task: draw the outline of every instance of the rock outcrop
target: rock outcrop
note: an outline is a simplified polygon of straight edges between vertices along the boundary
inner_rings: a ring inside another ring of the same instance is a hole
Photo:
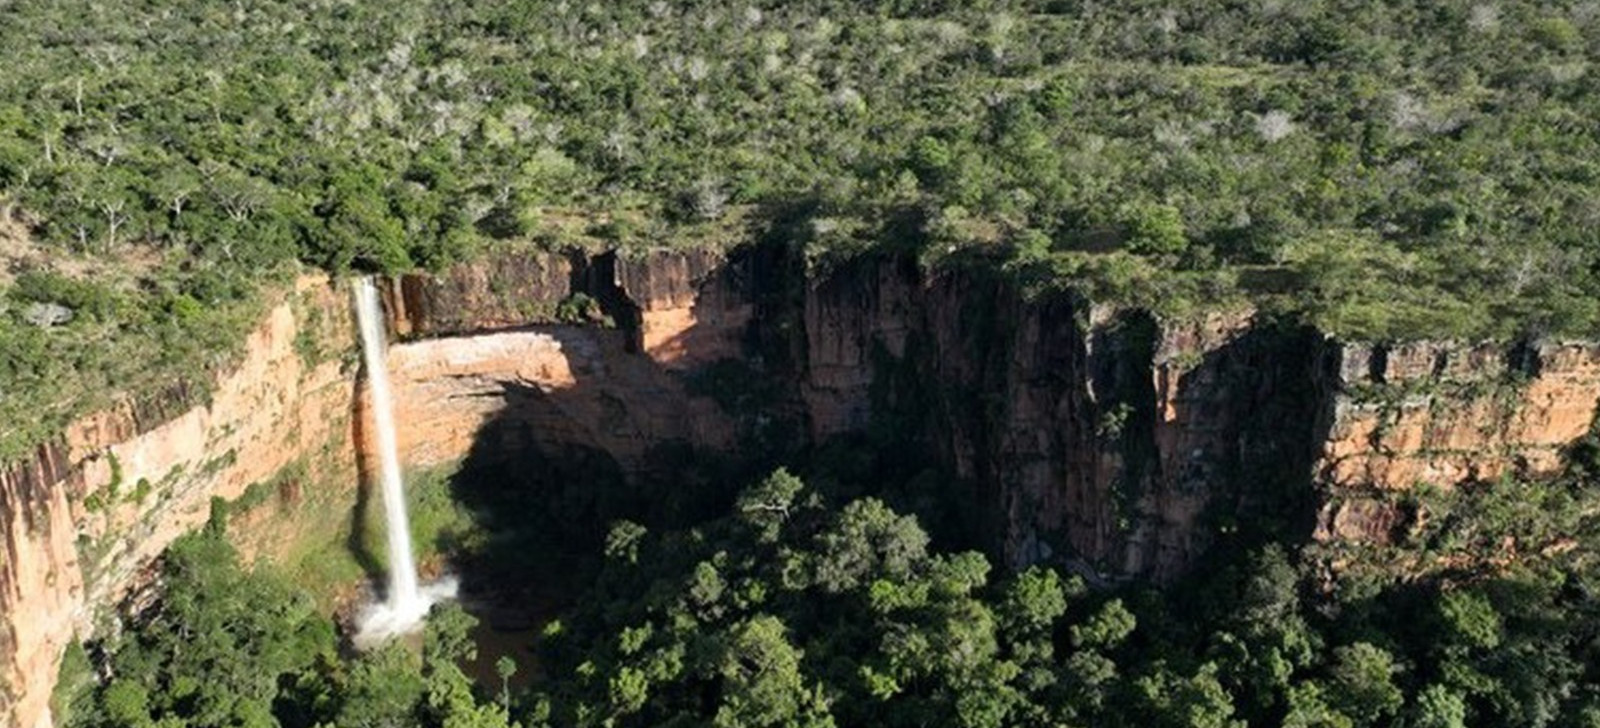
[[[461,459],[476,445],[487,423],[508,418],[519,421],[519,430],[550,446],[576,445],[608,453],[628,472],[637,472],[651,446],[666,441],[687,441],[711,448],[732,447],[732,432],[725,418],[710,400],[689,396],[681,382],[636,355],[627,352],[620,332],[559,325],[528,331],[508,331],[463,338],[424,340],[393,346],[389,355],[402,460],[412,466],[440,464]],[[525,443],[505,443],[512,452]]]
[[[726,256],[701,251],[584,257],[547,254],[475,263],[437,277],[411,276],[398,283],[395,329],[422,337],[527,326],[578,295],[598,301],[616,330],[587,326],[549,327],[521,339],[561,349],[564,366],[580,360],[588,373],[547,380],[518,373],[511,354],[491,374],[462,378],[451,395],[438,383],[417,405],[446,420],[463,410],[450,400],[478,402],[477,413],[453,426],[458,445],[508,405],[494,394],[522,381],[554,395],[523,411],[550,441],[580,443],[636,464],[650,444],[672,439],[713,450],[751,439],[749,413],[720,412],[683,384],[720,366],[735,373],[724,390],[761,378],[781,391],[758,400],[762,420],[790,420],[809,447],[875,430],[899,430],[895,446],[973,489],[968,525],[989,536],[990,547],[1012,564],[1062,560],[1094,576],[1175,576],[1244,520],[1289,520],[1297,531],[1323,539],[1370,538],[1396,519],[1359,495],[1424,482],[1445,486],[1512,470],[1536,476],[1556,469],[1560,448],[1589,429],[1600,397],[1600,346],[1425,343],[1391,347],[1335,342],[1307,328],[1260,322],[1247,310],[1215,313],[1191,322],[1159,322],[1140,312],[1108,309],[1066,293],[1030,298],[982,266],[929,272],[904,259],[868,258],[808,275],[793,259],[747,248]]]
[[[1104,307],[1067,292],[1030,296],[985,264],[929,271],[904,258],[868,257],[814,272],[784,249],[745,248],[726,253],[501,253],[434,275],[407,275],[385,281],[383,291],[395,343],[389,352],[403,460],[413,466],[452,462],[487,448],[513,458],[522,447],[603,453],[624,478],[648,477],[662,443],[681,443],[695,453],[757,449],[795,455],[853,442],[914,484],[921,473],[936,473],[956,517],[994,553],[1015,566],[1048,560],[1099,578],[1176,576],[1241,523],[1270,519],[1323,540],[1381,541],[1399,517],[1367,494],[1428,483],[1443,487],[1513,471],[1536,475],[1556,468],[1561,447],[1589,430],[1600,394],[1600,344],[1374,346],[1330,341],[1313,330],[1261,321],[1248,310],[1217,312],[1192,321],[1163,322],[1141,311]],[[63,647],[144,582],[155,558],[177,535],[206,521],[212,498],[234,499],[292,466],[310,474],[279,498],[312,500],[329,513],[353,502],[365,434],[345,290],[307,277],[252,332],[238,366],[217,375],[213,392],[172,392],[83,418],[29,459],[0,469],[0,655],[0,708],[11,726],[49,727],[48,697]],[[240,535],[248,552],[270,553],[280,536],[268,523]]]
[[[1507,473],[1533,477],[1557,470],[1563,449],[1592,429],[1600,396],[1600,345],[1592,342],[1537,342],[1514,345],[1426,342],[1395,346],[1347,344],[1336,351],[1338,384],[1331,424],[1314,479],[1324,489],[1315,537],[1321,540],[1387,545],[1403,518],[1386,495],[1423,485],[1447,487],[1470,481],[1491,481]]]

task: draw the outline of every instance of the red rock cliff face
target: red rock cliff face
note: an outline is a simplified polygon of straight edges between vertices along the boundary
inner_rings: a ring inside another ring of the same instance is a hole
[[[753,321],[756,308],[750,288],[750,262],[742,259],[729,260],[705,250],[682,253],[657,252],[634,259],[618,258],[613,265],[615,290],[628,303],[627,308],[636,311],[636,346],[653,361],[673,371],[687,371],[722,360],[744,357],[744,334]]]
[[[682,441],[709,448],[732,447],[732,432],[725,416],[708,400],[688,395],[682,383],[659,366],[629,351],[620,332],[569,326],[538,326],[531,330],[499,332],[463,338],[421,340],[392,347],[389,356],[402,458],[408,465],[429,465],[459,460],[478,445],[489,422],[516,421],[515,431],[534,440],[503,442],[496,446],[512,452],[536,443],[552,449],[579,446],[606,453],[628,473],[640,472],[651,447],[663,442]]]
[[[953,478],[963,517],[1010,564],[1054,561],[1098,577],[1177,575],[1241,521],[1271,516],[1325,540],[1381,540],[1396,516],[1362,494],[1424,482],[1446,486],[1511,470],[1549,472],[1562,446],[1588,429],[1600,394],[1600,345],[1509,347],[1428,344],[1389,349],[1331,343],[1312,331],[1273,327],[1240,310],[1177,324],[1059,294],[1030,298],[982,267],[931,272],[903,259],[863,259],[811,274],[786,252],[746,249],[729,253],[501,254],[436,275],[406,276],[384,282],[390,329],[402,340],[388,351],[403,458],[410,465],[448,463],[485,449],[513,455],[525,447],[603,452],[626,478],[649,476],[652,447],[679,442],[703,452],[753,446],[798,454],[844,437]],[[353,362],[346,290],[308,279],[251,334],[241,365],[217,377],[214,395],[180,392],[84,418],[31,459],[0,471],[0,675],[0,708],[10,726],[49,726],[48,697],[63,646],[92,628],[93,615],[141,584],[153,559],[173,538],[205,521],[211,496],[233,498],[311,452],[334,453],[333,502],[354,484],[365,414]],[[245,534],[246,543],[269,550],[274,536]]]
[[[536,256],[474,264],[435,278],[407,278],[398,285],[395,329],[425,335],[535,325],[576,293],[598,300],[618,328],[533,326],[514,337],[485,339],[476,345],[418,342],[414,351],[485,348],[481,374],[454,379],[428,374],[413,407],[429,442],[454,442],[440,453],[456,453],[489,418],[517,411],[548,444],[581,443],[637,464],[651,443],[672,439],[715,450],[741,440],[749,413],[725,412],[684,385],[709,368],[734,361],[745,375],[771,378],[787,395],[763,404],[762,418],[796,420],[806,447],[885,428],[905,431],[894,446],[968,484],[971,522],[1009,562],[1064,561],[1092,574],[1173,577],[1243,520],[1270,517],[1322,538],[1373,537],[1358,521],[1390,518],[1364,506],[1341,510],[1362,489],[1455,483],[1517,468],[1533,475],[1552,471],[1561,446],[1588,430],[1600,392],[1597,347],[1573,344],[1527,348],[1513,368],[1507,347],[1425,344],[1389,349],[1334,343],[1312,331],[1257,323],[1249,311],[1214,314],[1192,322],[1158,322],[1137,312],[1105,309],[1066,294],[1026,300],[999,277],[976,270],[929,272],[901,259],[866,259],[810,275],[791,260],[746,250],[731,254],[659,252],[641,256]],[[531,385],[538,407],[513,407],[502,394]],[[1377,390],[1406,394],[1381,406]],[[1441,384],[1423,394],[1417,384]]]
[[[216,377],[214,392],[174,392],[85,417],[29,459],[0,469],[0,540],[5,544],[0,570],[0,711],[6,724],[33,728],[52,725],[48,701],[64,646],[95,629],[94,620],[146,582],[153,561],[174,538],[206,522],[212,497],[232,500],[296,462],[321,453],[334,453],[315,483],[341,492],[316,496],[353,507],[358,462],[369,452],[365,401],[349,351],[354,343],[346,288],[307,278],[251,332],[238,365]],[[700,292],[725,276],[720,258],[663,256],[625,261],[540,255],[498,257],[442,274],[391,279],[385,286],[391,331],[416,340],[391,346],[389,356],[402,458],[411,467],[458,461],[477,444],[485,422],[510,416],[544,445],[589,447],[610,454],[627,473],[643,469],[648,449],[663,441],[684,441],[715,448],[730,447],[733,431],[727,417],[708,399],[690,396],[677,372],[736,351],[739,330],[750,315],[741,298]],[[631,321],[629,328],[558,323],[558,307],[575,293],[593,290]],[[235,533],[246,551],[271,550],[278,532]]]
[[[1188,325],[1162,325],[1136,312],[1109,310],[1066,295],[1026,300],[1001,279],[975,272],[926,273],[890,260],[810,282],[802,305],[805,337],[803,395],[814,439],[862,430],[876,418],[908,413],[897,425],[923,428],[924,457],[971,484],[981,523],[1008,562],[1065,561],[1093,575],[1176,576],[1210,543],[1215,527],[1200,522],[1207,505],[1225,501],[1253,507],[1252,496],[1221,487],[1247,472],[1277,484],[1309,472],[1313,451],[1309,444],[1319,414],[1308,383],[1317,364],[1309,332],[1257,332],[1247,312],[1216,315]],[[1304,345],[1298,353],[1285,353],[1285,343]]]
[[[1329,433],[1323,444],[1315,480],[1326,489],[1315,536],[1320,540],[1386,544],[1403,519],[1383,494],[1424,484],[1448,487],[1465,482],[1491,480],[1507,473],[1536,476],[1557,471],[1562,449],[1592,428],[1600,395],[1600,344],[1549,341],[1530,345],[1477,344],[1473,345],[1431,342],[1392,347],[1349,345],[1337,349],[1339,388]]]
[[[681,374],[705,364],[740,355],[740,339],[753,311],[734,279],[740,269],[710,253],[654,254],[635,260],[607,254],[593,258],[537,253],[496,258],[458,267],[440,276],[405,276],[389,286],[390,329],[416,340],[392,346],[389,357],[404,460],[415,465],[445,462],[467,455],[489,421],[516,420],[515,430],[553,448],[577,445],[609,454],[628,473],[638,473],[651,447],[676,440],[711,449],[730,448],[734,435],[732,421],[709,398],[691,395]],[[580,296],[601,304],[610,323],[562,307]],[[507,442],[511,451],[530,442]]]
[[[247,340],[240,365],[218,376],[212,393],[177,391],[123,405],[79,420],[32,458],[0,470],[0,540],[6,547],[0,566],[0,673],[6,687],[0,709],[8,724],[33,728],[52,725],[48,702],[61,655],[68,642],[93,630],[93,620],[141,584],[148,566],[175,537],[206,522],[211,497],[238,498],[251,483],[267,480],[305,452],[348,438],[352,380],[337,360],[309,362],[295,343],[349,340],[346,306],[323,281],[308,279],[285,302],[273,307]]]
[[[9,725],[31,728],[50,726],[48,699],[62,650],[74,633],[75,619],[83,604],[82,574],[78,567],[73,520],[73,500],[83,489],[81,480],[72,476],[66,448],[58,442],[41,447],[33,459],[0,472],[0,514],[4,514],[5,553],[0,568],[0,606],[4,624],[0,626],[0,669],[4,670],[4,692],[0,694],[0,710]]]

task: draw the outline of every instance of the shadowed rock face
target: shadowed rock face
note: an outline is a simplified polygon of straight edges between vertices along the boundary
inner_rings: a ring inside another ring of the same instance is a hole
[[[402,459],[412,467],[489,456],[515,467],[582,456],[571,472],[604,471],[667,503],[683,463],[725,452],[762,467],[843,442],[872,449],[895,477],[937,472],[954,521],[989,551],[1014,566],[1048,560],[1099,578],[1176,576],[1243,523],[1282,522],[1290,537],[1381,542],[1400,518],[1367,494],[1426,483],[1444,486],[1514,470],[1537,474],[1555,469],[1560,448],[1589,429],[1600,393],[1600,346],[1591,344],[1371,346],[1332,342],[1311,330],[1260,323],[1246,310],[1172,324],[1061,294],[1030,299],[983,265],[932,273],[900,258],[865,258],[814,274],[781,249],[746,248],[727,253],[505,254],[430,275],[404,275],[383,285],[390,329],[398,340],[389,352]],[[346,289],[309,277],[263,318],[238,365],[217,375],[213,394],[174,391],[83,418],[30,459],[0,469],[0,715],[27,728],[50,725],[48,697],[64,645],[91,629],[94,615],[142,586],[154,558],[179,534],[204,522],[212,496],[233,499],[294,463],[313,463],[303,480],[280,497],[351,505],[365,438],[357,371],[342,360],[353,341]],[[247,553],[269,553],[295,534],[263,519],[237,533]],[[572,303],[592,299],[603,317]]]

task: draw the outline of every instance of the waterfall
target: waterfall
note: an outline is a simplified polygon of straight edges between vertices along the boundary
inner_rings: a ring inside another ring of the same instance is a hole
[[[375,431],[380,480],[387,532],[389,572],[387,600],[390,608],[396,611],[406,611],[421,600],[415,566],[392,414],[392,402],[385,356],[387,347],[385,326],[378,291],[370,279],[362,278],[356,284],[356,306],[370,398],[371,423]]]
[[[355,302],[370,398],[371,427],[374,432],[380,484],[385,515],[389,574],[386,600],[369,608],[361,620],[356,642],[370,644],[417,629],[435,601],[454,595],[454,582],[448,580],[424,589],[419,586],[405,502],[404,484],[399,462],[386,357],[387,338],[382,308],[377,289],[369,277],[355,282]]]

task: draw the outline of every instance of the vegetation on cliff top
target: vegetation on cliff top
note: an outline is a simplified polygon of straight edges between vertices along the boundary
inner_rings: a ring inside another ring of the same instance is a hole
[[[1097,296],[1178,311],[1248,296],[1351,337],[1593,335],[1600,317],[1599,249],[1593,239],[1600,197],[1599,99],[1590,67],[1600,49],[1600,12],[1581,2],[1416,3],[1011,0],[808,2],[251,3],[22,2],[1,5],[0,150],[0,259],[0,352],[0,387],[10,394],[48,389],[7,421],[123,380],[115,338],[194,363],[225,356],[238,331],[225,313],[256,290],[263,272],[293,259],[335,271],[447,265],[493,240],[640,245],[704,244],[781,217],[812,252],[836,256],[885,247],[938,259],[960,250],[982,249],[1037,286],[1084,286]],[[64,305],[76,318],[40,333],[41,306]],[[81,272],[107,260],[105,276]]]
[[[169,551],[163,570],[166,594],[131,630],[95,646],[101,684],[68,683],[69,726],[104,728],[201,725],[368,726],[985,726],[1381,726],[1437,727],[1595,725],[1600,716],[1600,605],[1595,601],[1593,473],[1578,472],[1560,483],[1522,486],[1547,506],[1541,512],[1507,512],[1508,502],[1461,503],[1427,530],[1446,542],[1540,546],[1538,521],[1561,527],[1577,548],[1531,552],[1501,566],[1461,560],[1423,574],[1378,570],[1334,598],[1318,589],[1317,562],[1272,543],[1245,549],[1166,593],[1137,587],[1091,594],[1079,579],[1040,566],[997,578],[979,553],[938,553],[917,521],[870,497],[833,507],[797,479],[780,470],[743,492],[725,515],[686,530],[654,532],[630,521],[615,524],[605,542],[605,566],[568,616],[546,625],[533,682],[512,690],[505,679],[534,665],[497,664],[499,679],[475,684],[460,667],[476,650],[466,636],[472,619],[454,607],[434,612],[419,656],[400,645],[354,657],[340,652],[334,626],[271,570],[245,573],[215,531],[184,538]]]

